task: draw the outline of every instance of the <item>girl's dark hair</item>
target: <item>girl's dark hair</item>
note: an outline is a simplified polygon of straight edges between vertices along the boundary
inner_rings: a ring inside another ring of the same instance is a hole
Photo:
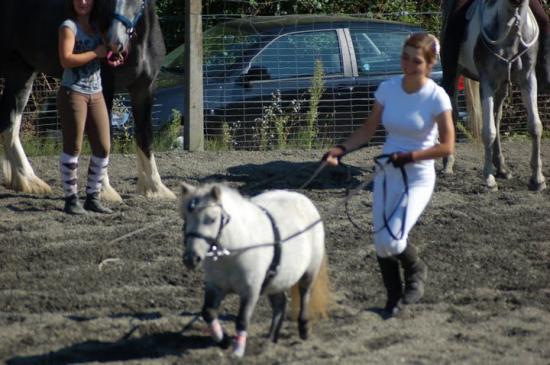
[[[108,29],[110,23],[113,17],[115,0],[94,0],[93,8],[90,14],[90,23],[95,24],[99,27],[100,32],[105,33]],[[65,0],[65,12],[68,17],[72,19],[76,19],[76,13],[74,9],[73,2],[75,0]]]

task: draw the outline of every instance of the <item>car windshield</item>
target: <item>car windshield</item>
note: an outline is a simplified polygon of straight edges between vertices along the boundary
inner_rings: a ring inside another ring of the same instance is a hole
[[[237,28],[221,24],[211,28],[204,33],[204,72],[207,77],[224,77],[229,71],[242,64],[245,55],[260,47],[261,35],[252,32],[248,29]]]
[[[410,30],[392,31],[388,31],[388,29],[374,29],[370,30],[358,29],[352,29],[351,34],[354,45],[359,74],[386,73],[391,73],[400,72],[400,57],[403,43],[410,34]]]

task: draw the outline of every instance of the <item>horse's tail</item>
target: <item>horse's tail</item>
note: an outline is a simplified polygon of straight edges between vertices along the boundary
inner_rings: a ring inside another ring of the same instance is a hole
[[[321,266],[312,286],[309,304],[309,317],[314,320],[319,319],[328,319],[328,309],[331,302],[331,294],[329,277],[328,272],[328,261],[326,255],[323,258]],[[300,305],[300,300],[299,281],[291,289],[291,307],[292,317],[295,321],[298,317]]]

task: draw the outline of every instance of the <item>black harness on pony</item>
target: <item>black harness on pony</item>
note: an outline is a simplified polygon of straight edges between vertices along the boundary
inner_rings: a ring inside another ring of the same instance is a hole
[[[221,256],[225,256],[231,253],[221,245],[220,240],[223,230],[230,221],[230,217],[221,204],[218,204],[222,211],[220,219],[220,223],[216,237],[205,236],[199,232],[187,232],[186,227],[186,223],[184,223],[184,229],[185,241],[189,238],[201,238],[209,244],[209,249],[206,255],[216,260]],[[272,214],[268,210],[261,206],[258,206],[266,215],[270,221],[274,236],[274,242],[270,244],[274,249],[273,257],[262,284],[260,293],[263,293],[265,289],[276,275],[280,265],[282,249],[282,241],[279,229]],[[198,198],[191,199],[187,206],[188,211],[191,212],[197,208],[198,202]],[[255,248],[260,246],[251,246]]]

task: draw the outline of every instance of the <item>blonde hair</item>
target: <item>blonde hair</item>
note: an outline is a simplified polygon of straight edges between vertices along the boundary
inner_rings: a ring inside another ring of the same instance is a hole
[[[440,46],[437,37],[432,34],[422,32],[420,33],[413,33],[405,42],[403,48],[407,47],[411,47],[422,50],[424,58],[428,64],[435,64],[439,56]]]

